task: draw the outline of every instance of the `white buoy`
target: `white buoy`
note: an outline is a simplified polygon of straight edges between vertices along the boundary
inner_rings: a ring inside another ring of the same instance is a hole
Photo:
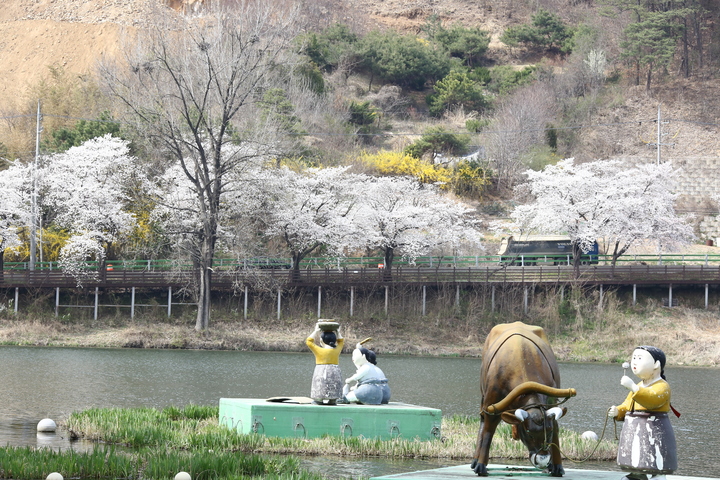
[[[40,432],[55,432],[57,427],[56,423],[51,419],[49,418],[45,418],[40,421],[37,425],[37,431]]]
[[[581,438],[585,440],[597,441],[598,440],[598,436],[595,432],[591,431],[586,431],[581,434]]]
[[[189,473],[182,471],[175,475],[174,480],[191,480],[191,476]]]
[[[46,480],[63,480],[63,476],[60,473],[56,472],[51,472],[46,478]]]

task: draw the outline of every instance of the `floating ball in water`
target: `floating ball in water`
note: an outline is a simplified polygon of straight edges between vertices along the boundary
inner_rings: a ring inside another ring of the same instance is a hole
[[[585,440],[597,441],[598,440],[598,436],[595,432],[591,431],[586,431],[581,434],[581,438]]]
[[[46,478],[46,480],[63,480],[63,476],[60,473],[56,472],[51,472]]]
[[[174,480],[191,480],[191,477],[189,473],[182,471],[175,475]]]
[[[46,418],[40,421],[37,425],[37,431],[40,432],[55,432],[57,427],[56,423],[51,419],[47,418]]]

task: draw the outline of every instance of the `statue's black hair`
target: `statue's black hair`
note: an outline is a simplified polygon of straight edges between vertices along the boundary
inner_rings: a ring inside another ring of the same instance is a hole
[[[336,333],[333,331],[323,331],[321,335],[322,342],[329,346],[333,348],[335,348],[336,347],[337,337]]]
[[[646,351],[650,353],[654,360],[660,362],[661,370],[661,378],[666,379],[664,373],[664,369],[666,361],[666,357],[663,351],[656,347],[652,346],[639,346],[635,349],[641,349]]]
[[[374,365],[377,365],[376,355],[374,351],[368,349],[363,347],[360,347],[360,351],[363,356],[368,360],[368,362]]]

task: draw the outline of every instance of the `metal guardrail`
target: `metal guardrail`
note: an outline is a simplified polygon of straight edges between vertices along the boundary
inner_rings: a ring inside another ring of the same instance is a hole
[[[306,269],[302,270],[271,269],[252,272],[245,270],[217,270],[213,276],[213,288],[231,288],[240,285],[252,285],[255,281],[270,280],[279,287],[320,286],[365,286],[399,284],[412,285],[455,284],[461,285],[486,284],[561,284],[577,283],[593,285],[643,285],[720,284],[720,265],[667,265],[625,265],[615,266],[597,265],[580,267],[577,273],[574,268],[565,266],[507,267],[494,266],[457,268],[453,267],[397,267],[392,269],[364,268],[355,269],[345,268]],[[192,270],[170,271],[146,271],[129,269],[102,272],[95,277],[82,278],[80,283],[85,287],[121,288],[127,287],[165,288],[186,286],[194,279]],[[78,279],[57,270],[6,270],[0,278],[2,287],[72,288],[78,286]]]
[[[446,267],[461,268],[484,267],[491,268],[500,266],[502,258],[496,255],[474,256],[422,256],[411,262],[398,258],[393,263],[393,267],[412,268],[431,268]],[[623,255],[617,259],[616,265],[689,265],[720,266],[720,253],[718,254],[671,254],[649,255]],[[300,270],[315,269],[376,269],[384,263],[383,257],[311,257],[303,260],[300,264]],[[217,271],[256,270],[289,270],[292,266],[292,259],[279,257],[255,257],[240,260],[236,259],[219,258],[214,261],[213,268]],[[128,270],[135,271],[192,271],[192,264],[166,259],[144,260],[128,259],[107,260],[108,271]],[[517,266],[570,266],[573,259],[567,255],[539,255],[521,255],[512,258]],[[34,271],[57,271],[62,270],[57,262],[36,262]],[[28,262],[4,262],[5,271],[29,270]],[[597,255],[597,266],[608,266],[612,264],[612,255]],[[97,262],[88,261],[86,265],[88,270],[98,270]]]

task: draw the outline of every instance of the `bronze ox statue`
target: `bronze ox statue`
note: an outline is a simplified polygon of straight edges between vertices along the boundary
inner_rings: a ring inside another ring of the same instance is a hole
[[[574,389],[560,389],[560,377],[557,363],[544,331],[541,327],[515,323],[495,325],[489,334],[484,345],[481,375],[481,422],[475,456],[471,466],[477,475],[486,476],[491,442],[500,420],[512,425],[513,438],[521,440],[528,449],[531,463],[537,468],[546,469],[552,476],[561,477],[564,473],[559,445],[558,420],[567,410],[558,406],[558,399],[572,397],[577,393]]]

